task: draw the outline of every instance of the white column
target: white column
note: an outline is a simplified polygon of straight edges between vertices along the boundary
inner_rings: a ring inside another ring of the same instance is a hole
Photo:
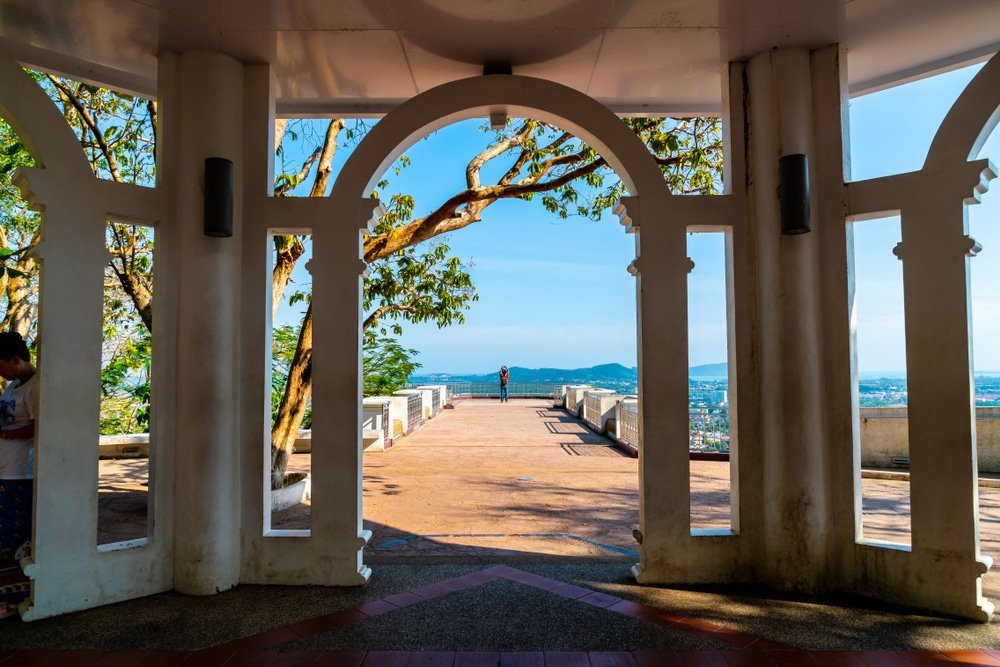
[[[358,198],[349,204],[331,200],[331,210],[344,212],[344,217],[314,230],[311,269],[314,285],[312,302],[314,322],[312,459],[313,463],[312,530],[314,557],[322,560],[322,570],[332,585],[358,585],[366,582],[371,570],[362,563],[362,550],[371,534],[362,528],[362,493],[361,304],[362,275],[367,267],[361,259],[361,234],[371,221],[377,201]]]
[[[691,263],[686,254],[684,219],[667,219],[668,206],[665,193],[652,192],[622,199],[633,230],[637,228],[637,258],[631,269],[637,276],[639,434],[641,443],[639,462],[641,553],[642,563],[632,571],[640,583],[676,580],[685,577],[677,552],[690,542],[688,387],[687,276]]]
[[[922,584],[906,594],[920,604],[981,620],[988,618],[990,605],[979,598],[980,576],[987,568],[979,559],[977,466],[972,371],[968,257],[979,249],[969,236],[964,201],[971,191],[969,163],[940,174],[926,174],[926,186],[913,191],[907,206],[902,209],[902,242],[895,251],[903,262],[907,370],[911,510],[913,568],[926,573]]]
[[[830,445],[824,430],[824,384],[828,381],[822,344],[822,315],[819,296],[824,292],[819,270],[823,259],[818,222],[815,176],[818,164],[831,156],[816,153],[813,137],[816,130],[810,52],[804,49],[780,49],[758,54],[748,64],[749,106],[750,242],[756,265],[756,346],[759,363],[759,450],[763,491],[754,508],[760,513],[764,552],[758,554],[760,570],[765,580],[784,588],[811,590],[819,584],[827,567],[827,467],[825,449]],[[781,156],[802,152],[809,157],[813,197],[812,232],[794,236],[781,235],[778,193],[778,161]]]
[[[217,239],[203,234],[203,201],[204,159],[217,156],[234,161],[236,193],[241,193],[243,81],[243,65],[220,53],[195,52],[162,55],[160,68],[163,151],[160,174],[164,186],[172,189],[176,199],[175,265],[157,269],[172,271],[178,287],[176,456],[175,513],[175,589],[189,594],[209,594],[230,588],[239,581],[239,536],[238,361],[238,322],[240,297],[241,197],[234,197],[234,237]]]

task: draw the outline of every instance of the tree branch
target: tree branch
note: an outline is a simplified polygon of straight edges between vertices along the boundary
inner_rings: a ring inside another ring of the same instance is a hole
[[[328,127],[320,154],[317,172],[310,194],[311,197],[319,197],[325,194],[332,169],[331,165],[334,154],[337,148],[337,136],[346,123],[342,118],[332,119]]]
[[[73,92],[61,81],[56,77],[50,74],[45,75],[56,88],[62,99],[72,105],[80,115],[82,120],[93,134],[102,153],[108,162],[109,167],[113,180],[120,183],[124,181],[120,173],[117,161],[110,147],[105,140],[103,133],[90,113],[82,104]]]
[[[387,304],[378,308],[365,318],[363,325],[363,331],[366,331],[369,327],[373,325],[380,319],[390,312],[416,312],[416,308],[412,306],[406,306],[398,304]]]
[[[468,190],[480,187],[480,180],[479,175],[483,166],[488,162],[516,146],[523,146],[524,142],[536,126],[532,121],[526,120],[521,127],[515,134],[491,147],[487,148],[472,159],[466,168],[466,181]],[[522,151],[522,156],[526,156],[526,151]]]
[[[487,204],[499,199],[520,197],[524,195],[552,190],[593,172],[607,164],[603,157],[569,171],[549,181],[539,182],[521,182],[510,185],[495,185],[466,190],[455,195],[430,214],[386,233],[366,238],[364,246],[364,259],[369,263],[432,237],[462,228],[479,220],[479,214],[485,206],[463,212],[458,211],[459,207],[475,202],[490,200]]]
[[[316,148],[313,152],[304,162],[302,167],[294,178],[294,184],[289,180],[284,180],[274,188],[274,197],[282,197],[285,193],[299,184],[308,174],[314,164],[320,156],[322,148]]]

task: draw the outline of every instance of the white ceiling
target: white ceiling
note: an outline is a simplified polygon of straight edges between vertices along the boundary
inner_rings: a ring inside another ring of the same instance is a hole
[[[847,46],[849,82],[852,93],[864,92],[986,57],[1000,49],[1000,0],[0,0],[0,48],[26,63],[148,95],[155,93],[156,55],[161,51],[220,50],[247,62],[272,62],[279,85],[278,109],[282,114],[383,113],[402,101],[441,83],[480,74],[486,62],[510,62],[514,72],[556,81],[582,91],[622,113],[713,113],[720,109],[720,75],[723,65],[780,45],[816,47],[838,42]]]

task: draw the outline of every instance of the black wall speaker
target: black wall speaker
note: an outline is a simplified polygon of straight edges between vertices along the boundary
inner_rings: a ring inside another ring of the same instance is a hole
[[[779,176],[780,221],[782,234],[791,235],[806,233],[810,231],[810,196],[808,158],[803,154],[790,154],[780,158],[778,166]]]
[[[204,207],[204,235],[215,237],[231,237],[233,233],[233,191],[234,187],[233,164],[229,159],[214,157],[205,158]]]

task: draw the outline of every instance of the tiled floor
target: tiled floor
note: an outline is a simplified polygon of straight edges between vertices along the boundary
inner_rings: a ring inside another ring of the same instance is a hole
[[[121,652],[46,650],[0,651],[0,663],[5,667],[36,665],[60,665],[113,667],[118,665],[251,666],[334,665],[365,667],[477,667],[481,666],[538,667],[700,667],[704,666],[737,667],[821,665],[871,667],[913,667],[925,665],[979,665],[1000,667],[1000,651],[985,650],[927,651],[807,651],[714,624],[565,583],[501,564],[342,610],[197,651]],[[478,652],[456,651],[281,651],[283,645],[484,584],[501,578],[572,600],[721,643],[726,649],[690,651],[590,651]]]

